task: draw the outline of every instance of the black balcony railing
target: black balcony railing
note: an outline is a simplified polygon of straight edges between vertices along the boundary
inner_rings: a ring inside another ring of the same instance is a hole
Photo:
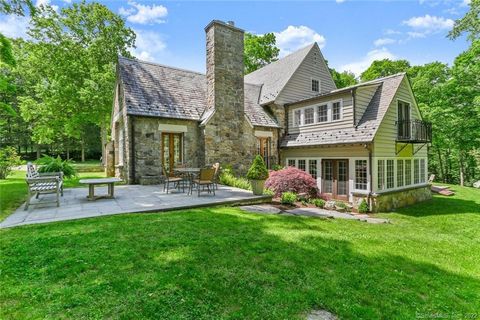
[[[425,121],[419,120],[401,120],[397,122],[397,141],[401,142],[418,143],[428,143],[432,141],[432,128],[431,123]]]

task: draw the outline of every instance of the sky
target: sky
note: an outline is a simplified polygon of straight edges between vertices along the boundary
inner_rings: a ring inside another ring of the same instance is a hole
[[[455,57],[469,47],[465,37],[452,41],[445,37],[452,27],[455,20],[461,18],[468,10],[469,0],[419,0],[397,1],[366,1],[344,0],[296,2],[284,1],[211,1],[207,2],[195,1],[157,1],[147,0],[103,1],[99,0],[114,12],[125,18],[127,25],[137,33],[136,48],[131,52],[139,59],[201,72],[205,72],[205,34],[204,27],[212,20],[234,21],[236,26],[254,34],[275,33],[281,57],[314,42],[318,43],[329,65],[340,71],[351,71],[358,75],[370,65],[372,61],[386,58],[393,59],[407,59],[413,66],[435,61],[452,64]],[[10,37],[26,37],[29,19],[24,17],[0,16],[0,32]],[[36,0],[35,5],[50,4],[57,10],[76,0]]]

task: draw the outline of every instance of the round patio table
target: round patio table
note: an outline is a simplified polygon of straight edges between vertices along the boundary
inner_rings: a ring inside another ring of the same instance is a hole
[[[174,172],[177,172],[185,176],[188,183],[188,188],[190,194],[190,190],[192,183],[192,181],[196,175],[197,176],[200,172],[200,168],[188,167],[184,167],[186,168],[176,168],[175,167]]]

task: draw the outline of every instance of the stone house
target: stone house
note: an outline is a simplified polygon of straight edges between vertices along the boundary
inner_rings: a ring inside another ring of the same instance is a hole
[[[337,90],[318,45],[314,43],[252,73],[244,75],[243,50],[244,31],[229,23],[214,20],[206,26],[207,74],[120,57],[118,61],[116,85],[112,116],[112,132],[114,173],[129,183],[139,183],[144,177],[161,175],[161,165],[170,171],[176,163],[182,163],[196,167],[219,162],[224,166],[231,165],[239,173],[245,172],[256,154],[261,154],[270,168],[275,164],[294,166],[311,174],[316,180],[323,197],[348,201],[356,205],[365,197],[374,210],[390,209],[429,198],[430,194],[427,184],[427,145],[431,139],[430,125],[423,121],[406,74],[399,74]]]

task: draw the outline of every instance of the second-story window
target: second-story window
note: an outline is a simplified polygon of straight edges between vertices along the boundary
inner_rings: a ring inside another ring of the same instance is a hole
[[[304,111],[304,123],[305,125],[309,124],[313,124],[314,122],[314,109],[313,107],[311,108],[306,108]]]
[[[339,102],[334,102],[332,105],[332,121],[339,120],[341,119],[341,103]]]
[[[328,105],[326,104],[324,105],[322,105],[318,106],[318,122],[324,122],[328,121]]]
[[[295,110],[294,113],[294,122],[296,126],[300,126],[301,124],[301,110]]]
[[[313,79],[312,78],[311,87],[312,91],[315,92],[319,92],[319,80]]]

